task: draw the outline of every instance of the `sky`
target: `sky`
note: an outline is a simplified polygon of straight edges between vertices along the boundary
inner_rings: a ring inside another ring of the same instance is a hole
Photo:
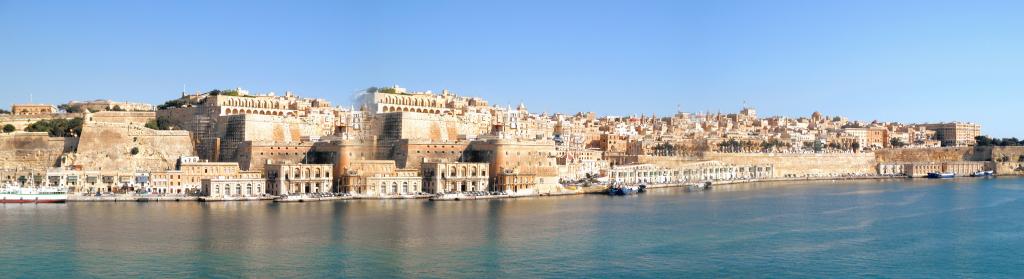
[[[339,105],[350,105],[354,93],[371,86],[400,85],[415,91],[448,89],[463,96],[479,96],[499,105],[525,103],[532,113],[593,111],[601,115],[672,114],[679,110],[693,112],[736,112],[745,105],[757,108],[760,115],[808,116],[815,111],[867,121],[931,122],[968,121],[983,124],[983,133],[998,137],[1024,137],[1024,125],[1019,124],[1024,99],[1024,1],[589,1],[19,1],[0,0],[0,107],[30,102],[58,104],[73,100],[111,99],[159,104],[188,92],[240,87],[256,92],[293,92],[302,96],[325,98]]]

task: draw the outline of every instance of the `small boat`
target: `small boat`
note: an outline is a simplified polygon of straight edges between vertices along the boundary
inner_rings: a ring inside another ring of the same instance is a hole
[[[0,190],[0,203],[62,203],[66,202],[68,196],[66,190],[62,188],[50,187],[42,187],[38,188],[30,187],[12,187],[8,186]]]
[[[956,174],[951,172],[946,173],[936,172],[931,172],[927,174],[928,179],[929,178],[954,178]]]
[[[686,193],[687,192],[694,192],[707,191],[712,189],[711,184],[711,182],[706,182],[702,183],[699,183],[687,184],[685,188]]]
[[[986,171],[980,171],[972,173],[972,175],[970,176],[977,177],[986,177],[995,175],[993,170],[988,170]]]
[[[640,187],[638,186],[627,186],[623,185],[621,186],[613,186],[609,187],[608,192],[609,195],[629,195],[636,194],[640,193]]]
[[[638,188],[638,193],[642,193],[646,192],[647,186],[644,184],[640,184]]]

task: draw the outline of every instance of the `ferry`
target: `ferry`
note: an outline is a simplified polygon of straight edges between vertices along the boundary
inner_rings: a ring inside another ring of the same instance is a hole
[[[972,175],[970,176],[977,177],[986,177],[995,175],[993,170],[988,170],[986,171],[980,171],[972,173]]]
[[[954,178],[956,174],[951,172],[947,173],[934,172],[930,172],[927,176],[929,178]]]
[[[48,187],[33,188],[31,187],[18,187],[6,186],[0,190],[0,203],[63,203],[67,201],[67,192],[64,188]]]

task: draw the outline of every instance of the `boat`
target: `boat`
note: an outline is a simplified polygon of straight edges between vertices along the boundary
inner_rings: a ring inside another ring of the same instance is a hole
[[[995,175],[993,170],[988,170],[986,171],[980,171],[972,173],[972,175],[970,176],[977,177],[986,177]]]
[[[613,186],[609,187],[608,192],[609,195],[626,195],[637,194],[641,192],[640,187],[638,186],[631,186],[621,185],[619,186]]]
[[[946,173],[935,172],[931,172],[927,174],[928,179],[929,178],[953,178],[955,177],[955,173],[950,172]]]
[[[0,203],[63,203],[67,201],[68,196],[66,190],[62,188],[52,187],[41,187],[37,188],[33,187],[14,187],[8,186],[0,189]]]
[[[692,192],[707,191],[712,189],[712,185],[710,181],[702,183],[698,183],[686,184],[684,190],[687,192]]]
[[[638,193],[642,193],[646,192],[647,186],[644,184],[640,184],[638,188]]]

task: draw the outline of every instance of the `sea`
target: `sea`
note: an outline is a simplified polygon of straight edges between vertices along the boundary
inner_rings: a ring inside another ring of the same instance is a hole
[[[359,200],[295,203],[251,202],[76,202],[64,204],[0,204],[0,278],[557,278],[1024,278],[1024,178],[957,178],[782,182],[719,185],[709,192],[687,192],[680,188],[655,189],[635,196],[586,195],[469,201],[391,200]]]

